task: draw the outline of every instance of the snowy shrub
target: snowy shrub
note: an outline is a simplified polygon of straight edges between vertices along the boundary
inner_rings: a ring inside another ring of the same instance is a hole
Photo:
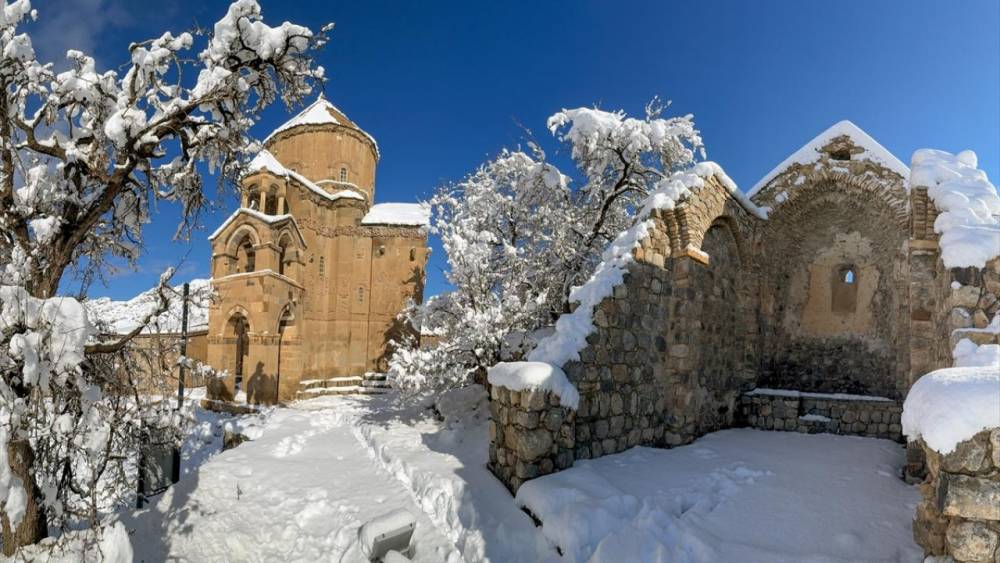
[[[691,116],[662,118],[661,109],[654,99],[641,120],[622,113],[586,108],[562,110],[548,120],[549,131],[568,146],[581,179],[578,188],[554,165],[546,161],[545,153],[533,142],[530,153],[505,150],[458,183],[442,187],[430,201],[434,217],[432,232],[440,237],[449,264],[444,276],[454,289],[404,311],[403,317],[413,328],[439,336],[437,345],[421,350],[415,337],[397,343],[389,366],[394,386],[409,394],[462,386],[473,380],[484,381],[487,368],[499,361],[502,342],[512,333],[532,331],[553,323],[560,314],[568,312],[572,290],[586,281],[593,273],[607,244],[632,224],[634,211],[661,182],[678,171],[692,167],[703,146]]]
[[[170,442],[183,430],[185,414],[137,387],[130,340],[167,309],[166,274],[156,292],[157,307],[140,323],[122,337],[97,336],[82,305],[74,299],[54,297],[68,268],[80,274],[83,287],[109,270],[109,258],[134,264],[142,246],[142,230],[156,201],[178,202],[183,210],[178,235],[186,234],[206,201],[200,165],[219,173],[220,180],[234,179],[257,144],[247,133],[261,110],[280,98],[287,104],[298,102],[324,74],[313,62],[313,51],[326,43],[329,25],[319,33],[287,22],[273,28],[263,22],[256,0],[236,0],[209,32],[171,34],[131,44],[124,64],[102,73],[91,56],[76,50],[68,50],[69,70],[56,73],[52,64],[37,61],[31,39],[21,28],[39,16],[27,0],[14,0],[0,8],[0,78],[3,114],[0,118],[0,460],[0,520],[4,555],[44,538],[50,529],[100,525],[101,515],[134,492],[136,453],[153,432]],[[128,537],[114,532],[77,535],[98,540]]]

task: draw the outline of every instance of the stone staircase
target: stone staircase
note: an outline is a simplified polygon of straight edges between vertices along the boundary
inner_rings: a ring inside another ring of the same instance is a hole
[[[362,376],[343,376],[324,379],[315,379],[300,381],[297,399],[309,399],[324,396],[349,395],[375,395],[388,393],[391,388],[385,374],[373,373],[367,373]]]

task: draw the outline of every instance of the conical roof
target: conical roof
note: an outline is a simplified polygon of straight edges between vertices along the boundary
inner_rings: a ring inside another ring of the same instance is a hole
[[[346,116],[342,111],[326,99],[321,93],[314,102],[296,115],[272,131],[264,141],[266,143],[280,133],[300,126],[328,124],[345,126],[359,131],[369,139],[378,151],[374,138]]]
[[[881,165],[905,178],[909,176],[909,168],[885,148],[859,127],[847,119],[835,124],[821,133],[792,154],[762,178],[756,184],[746,195],[753,196],[762,189],[772,180],[791,166],[797,164],[809,164],[819,161],[824,149],[836,138],[846,136],[851,140],[853,144],[864,150],[859,154],[850,155],[852,160],[867,160]]]

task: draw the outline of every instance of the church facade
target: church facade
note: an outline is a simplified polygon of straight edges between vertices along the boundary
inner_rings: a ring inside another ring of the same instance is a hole
[[[208,314],[207,359],[212,368],[228,371],[228,377],[219,378],[209,391],[212,398],[257,404],[285,401],[331,389],[356,392],[370,390],[365,374],[384,370],[389,342],[404,333],[396,317],[409,300],[422,300],[429,209],[415,203],[374,203],[376,169],[380,156],[376,141],[322,96],[311,105],[266,137],[264,148],[247,167],[240,185],[240,207],[209,237],[212,247],[212,285],[218,295]]]

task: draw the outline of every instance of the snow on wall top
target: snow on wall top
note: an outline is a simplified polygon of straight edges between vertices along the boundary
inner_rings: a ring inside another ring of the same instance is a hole
[[[304,176],[282,165],[274,155],[266,150],[261,150],[248,165],[245,170],[244,175],[248,175],[262,171],[266,171],[278,176],[293,179],[314,193],[328,200],[333,201],[344,198],[364,200],[365,196],[350,189],[343,190],[332,193],[328,192],[321,187]]]
[[[393,225],[429,227],[431,210],[428,205],[420,203],[380,203],[372,206],[361,222],[362,225]]]
[[[561,405],[574,410],[578,408],[580,394],[561,369],[549,363],[527,361],[529,362],[501,362],[488,370],[488,380],[490,384],[517,391],[528,390],[540,390],[549,391],[560,398]]]
[[[985,172],[977,168],[978,160],[974,151],[964,151],[954,155],[944,151],[928,149],[920,149],[913,154],[909,185],[926,187],[930,198],[939,212],[934,224],[935,231],[940,235],[939,244],[944,265],[949,268],[974,266],[982,269],[987,262],[1000,254],[1000,197],[995,186],[989,181]]]
[[[679,202],[704,186],[707,179],[714,177],[749,210],[760,218],[766,218],[766,213],[743,195],[719,165],[713,162],[702,162],[687,170],[678,172],[659,182],[655,190],[647,197],[635,222],[631,228],[623,232],[605,249],[602,260],[589,280],[571,291],[570,300],[579,304],[573,312],[561,315],[557,321],[553,334],[541,340],[538,345],[528,356],[528,360],[562,366],[568,361],[579,359],[579,353],[586,345],[586,339],[594,330],[593,311],[623,280],[628,264],[634,261],[633,250],[648,236],[654,222],[647,218],[654,209],[673,209]]]
[[[377,143],[373,137],[347,118],[345,113],[340,110],[320,94],[316,100],[299,113],[272,131],[264,140],[265,144],[279,133],[299,126],[328,124],[337,125],[343,125],[359,131],[367,137],[375,148],[376,158],[380,157],[379,149]],[[337,115],[344,117],[345,123],[338,120]]]
[[[906,179],[909,174],[909,168],[860,128],[847,119],[835,124],[817,136],[784,160],[756,183],[746,195],[751,198],[762,189],[772,180],[794,164],[810,164],[818,161],[822,154],[821,149],[826,146],[835,138],[846,135],[859,147],[865,150],[861,154],[851,155],[851,160],[868,160],[884,166]]]
[[[1000,395],[1000,365],[991,365],[940,369],[923,376],[914,383],[905,399],[901,420],[903,433],[911,440],[922,438],[929,447],[942,454],[949,454],[961,442],[969,439],[985,429],[1000,427],[1000,407],[997,402]]]
[[[156,306],[157,302],[155,287],[128,300],[113,300],[107,297],[87,300],[82,303],[92,323],[102,322],[107,324],[115,334],[125,334],[135,329]],[[212,290],[208,279],[195,279],[190,282],[190,299],[188,323],[189,331],[208,328],[208,311]],[[144,329],[142,333],[179,333],[181,328],[182,314],[182,285],[173,286],[169,299],[169,309]]]

